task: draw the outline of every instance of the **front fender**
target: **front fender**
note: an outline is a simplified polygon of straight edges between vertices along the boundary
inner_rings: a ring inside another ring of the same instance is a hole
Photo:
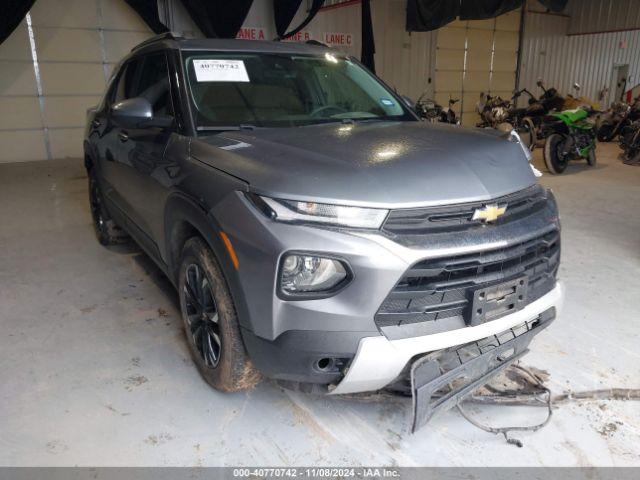
[[[248,312],[244,295],[239,282],[238,273],[229,254],[220,234],[223,230],[213,215],[206,211],[204,207],[186,195],[176,192],[170,196],[165,205],[165,238],[163,255],[166,260],[171,281],[177,286],[181,252],[184,244],[194,233],[202,237],[213,252],[221,268],[230,290],[237,312],[241,327],[250,328]]]

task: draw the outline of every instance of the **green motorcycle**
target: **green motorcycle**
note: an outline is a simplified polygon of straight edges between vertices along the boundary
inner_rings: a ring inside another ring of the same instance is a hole
[[[596,137],[595,124],[589,117],[590,112],[582,108],[567,110],[561,112],[553,113],[546,117],[546,121],[542,128],[546,138],[543,155],[545,163],[549,171],[554,174],[560,174],[565,170],[570,160],[579,159],[585,159],[590,166],[594,166],[596,162],[595,148],[596,144]]]

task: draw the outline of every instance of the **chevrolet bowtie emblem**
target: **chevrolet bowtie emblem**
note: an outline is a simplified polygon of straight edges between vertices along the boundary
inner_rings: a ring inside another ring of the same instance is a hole
[[[475,210],[473,215],[472,220],[479,220],[485,223],[489,223],[495,221],[506,212],[507,205],[488,204],[481,208]]]

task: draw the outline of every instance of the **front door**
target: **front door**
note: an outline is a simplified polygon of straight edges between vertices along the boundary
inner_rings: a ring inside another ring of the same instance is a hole
[[[173,134],[173,128],[163,128],[157,127],[135,128],[115,126],[109,143],[112,147],[111,161],[107,163],[112,172],[110,176],[116,199],[122,206],[127,218],[129,229],[139,242],[151,253],[158,256],[158,244],[162,234],[162,222],[164,202],[172,181],[166,174],[165,153],[169,140]],[[157,52],[137,57],[130,65],[135,66],[135,73],[130,76],[125,72],[122,77],[123,87],[117,90],[115,103],[128,98],[142,97],[149,101],[153,108],[153,116],[174,114],[166,56],[165,52]],[[125,84],[129,81],[133,81],[132,88]]]
[[[174,128],[150,127],[152,128],[123,129],[121,141],[127,156],[128,176],[126,199],[133,211],[137,225],[149,239],[153,241],[155,249],[162,236],[164,203],[173,181],[167,173],[168,161],[165,157],[165,152],[170,139],[174,133]],[[154,116],[165,115],[174,116],[174,109],[170,90],[170,82],[165,51],[146,55],[140,58],[140,71],[133,96],[146,98],[152,104]]]

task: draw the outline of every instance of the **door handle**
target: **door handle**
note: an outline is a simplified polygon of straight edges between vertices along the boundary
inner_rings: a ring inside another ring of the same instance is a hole
[[[96,128],[100,127],[101,123],[99,120],[95,119],[92,121],[92,125],[95,129]]]
[[[118,134],[118,136],[121,142],[125,142],[129,140],[129,137],[127,133],[123,132],[122,132]]]

